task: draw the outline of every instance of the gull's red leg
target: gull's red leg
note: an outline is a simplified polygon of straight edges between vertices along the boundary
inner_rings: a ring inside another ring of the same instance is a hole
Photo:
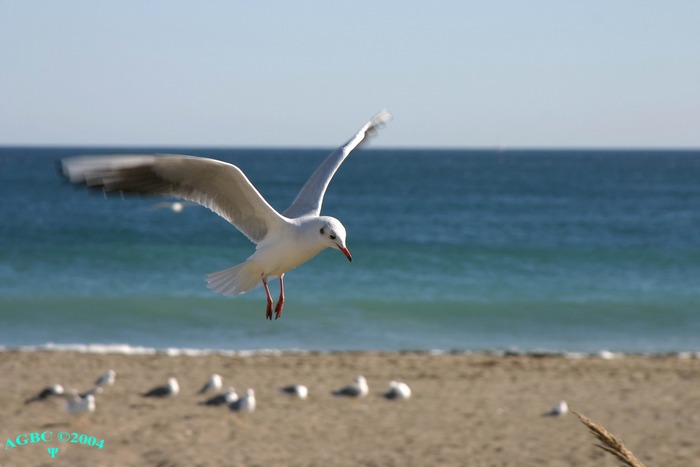
[[[273,302],[267,282],[265,278],[263,276],[262,281],[266,294],[267,301],[266,314],[266,319],[271,320],[272,318],[272,308]]]
[[[278,302],[275,309],[275,319],[277,319],[282,316],[284,301],[285,301],[284,290],[284,284],[283,280],[284,274],[281,274],[279,278],[280,284],[280,293],[279,297]]]

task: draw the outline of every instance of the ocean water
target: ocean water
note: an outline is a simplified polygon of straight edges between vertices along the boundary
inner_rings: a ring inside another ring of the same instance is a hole
[[[245,261],[255,246],[223,220],[200,206],[188,206],[180,213],[154,207],[162,198],[108,197],[66,184],[58,175],[57,161],[71,155],[139,151],[121,148],[0,148],[0,347],[83,344],[124,345],[128,347],[240,350],[429,350],[614,351],[644,353],[700,350],[700,151],[589,151],[359,150],[340,169],[327,192],[323,212],[343,221],[354,261],[350,264],[340,252],[328,250],[285,276],[287,301],[282,319],[270,322],[264,318],[265,298],[261,288],[237,298],[219,296],[206,288],[205,274]],[[291,203],[301,185],[330,150],[148,148],[148,152],[184,153],[218,158],[237,164],[273,206],[281,211]]]

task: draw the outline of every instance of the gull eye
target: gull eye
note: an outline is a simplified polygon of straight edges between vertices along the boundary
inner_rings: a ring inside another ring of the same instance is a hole
[[[336,235],[334,234],[330,234],[329,237],[331,240],[335,240],[336,239]]]
[[[322,227],[320,230],[320,234],[322,235],[325,234],[325,229]]]

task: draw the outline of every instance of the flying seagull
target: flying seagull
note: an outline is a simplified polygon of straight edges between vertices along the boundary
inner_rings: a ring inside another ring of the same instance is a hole
[[[158,209],[168,209],[174,213],[178,214],[182,212],[185,207],[196,204],[189,202],[181,202],[177,201],[171,202],[165,201],[158,203],[154,204],[151,208],[155,210]]]
[[[385,110],[374,116],[348,141],[329,155],[309,178],[291,205],[281,214],[271,207],[238,167],[218,160],[190,156],[170,155],[137,155],[82,156],[65,159],[61,162],[61,172],[69,181],[110,192],[133,193],[180,198],[203,205],[227,220],[257,245],[255,253],[243,263],[231,268],[209,274],[207,280],[209,288],[225,295],[240,295],[263,285],[266,295],[266,318],[272,320],[273,301],[268,285],[268,279],[279,278],[280,292],[275,311],[275,320],[282,316],[284,301],[284,274],[309,260],[326,248],[337,248],[352,262],[352,257],[346,245],[346,230],[340,221],[332,217],[320,215],[325,192],[333,176],[346,157],[372,133],[391,118],[391,114]]]

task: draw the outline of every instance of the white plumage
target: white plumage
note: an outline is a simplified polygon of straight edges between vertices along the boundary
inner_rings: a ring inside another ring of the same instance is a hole
[[[212,391],[218,391],[222,388],[223,384],[221,376],[215,373],[210,376],[210,377],[206,383],[202,387],[198,392],[198,394],[203,394]]]
[[[279,389],[286,394],[288,394],[301,400],[307,399],[308,395],[308,390],[307,386],[299,384],[294,384],[292,385],[285,386]]]
[[[256,402],[254,390],[250,388],[248,388],[243,396],[240,397],[235,401],[228,406],[232,411],[246,413],[250,413],[256,410]]]
[[[102,387],[107,386],[111,386],[115,383],[116,377],[116,373],[113,369],[109,369],[106,373],[102,374],[95,382],[95,386]]]
[[[88,394],[83,397],[76,393],[78,392],[74,390],[69,393],[65,394],[66,402],[66,410],[73,415],[79,415],[85,413],[93,413],[96,408],[95,396],[92,394]]]
[[[562,400],[554,407],[549,411],[543,414],[545,416],[557,417],[565,415],[569,412],[569,408],[566,401]]]
[[[179,385],[177,379],[173,377],[170,377],[166,385],[158,386],[155,387],[142,395],[145,397],[157,397],[159,398],[176,396],[179,392]]]
[[[411,398],[411,389],[406,383],[397,381],[390,381],[389,385],[389,389],[384,393],[384,397],[393,400],[393,399],[404,400]]]
[[[338,396],[342,396],[353,397],[358,398],[367,396],[369,392],[369,388],[366,380],[364,376],[358,375],[354,382],[350,385],[344,387],[333,392],[333,395]]]

